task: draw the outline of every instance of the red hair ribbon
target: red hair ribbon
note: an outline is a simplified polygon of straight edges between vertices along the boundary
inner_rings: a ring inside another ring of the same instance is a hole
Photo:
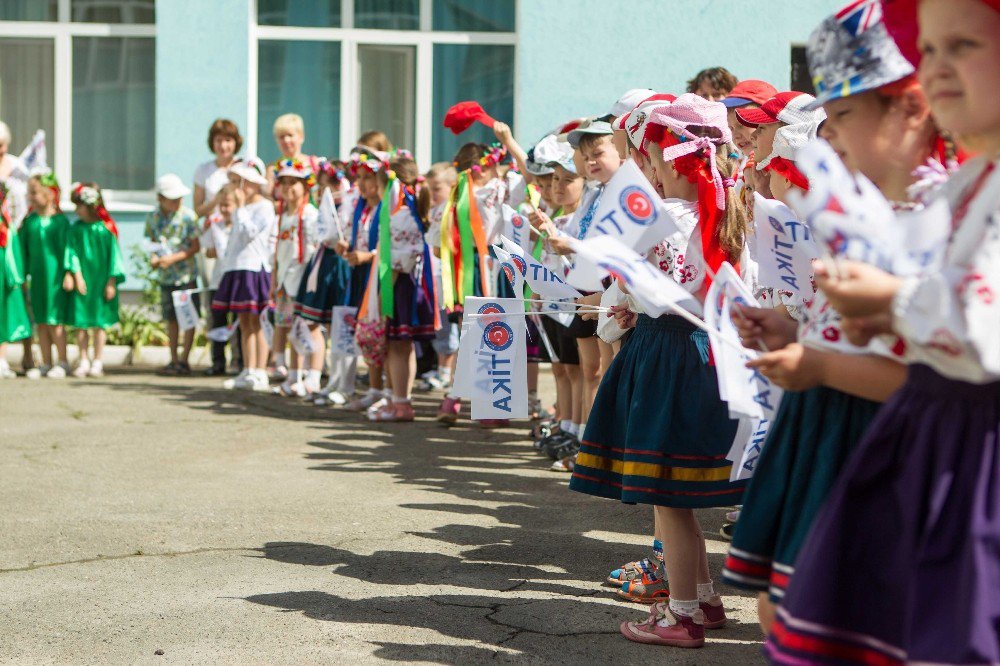
[[[809,182],[807,178],[797,167],[795,163],[782,157],[773,157],[764,170],[772,171],[778,174],[794,185],[806,191],[809,191]]]
[[[109,230],[116,239],[119,237],[119,232],[114,220],[106,208],[101,202],[94,207],[94,209],[98,217],[103,223],[105,227]]]
[[[9,235],[11,216],[7,199],[7,190],[0,182],[0,248],[6,248],[9,240]]]
[[[720,225],[724,222],[726,197],[725,190],[715,164],[714,144],[709,144],[693,152],[687,153],[673,159],[673,167],[676,172],[686,177],[688,181],[697,185],[698,193],[698,216],[701,233],[702,252],[707,266],[712,273],[717,272],[722,264],[730,259],[719,241]],[[664,131],[658,143],[661,148],[667,149],[682,143],[676,135],[669,131]],[[705,289],[711,284],[711,275],[705,275]]]

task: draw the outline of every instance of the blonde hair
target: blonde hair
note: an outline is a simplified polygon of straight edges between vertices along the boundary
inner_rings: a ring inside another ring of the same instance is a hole
[[[432,178],[454,185],[457,181],[457,172],[454,166],[447,162],[439,162],[431,165],[425,176],[428,180]]]
[[[276,137],[283,133],[297,133],[304,137],[304,121],[300,115],[293,113],[288,113],[280,116],[275,120],[273,127],[273,134]]]
[[[726,209],[723,220],[718,229],[718,238],[720,245],[728,256],[731,263],[735,264],[741,258],[748,229],[750,217],[747,204],[738,196],[734,187],[725,187]],[[731,157],[728,146],[722,145],[717,148],[715,157],[719,172],[723,179],[732,180],[739,166],[739,161]]]

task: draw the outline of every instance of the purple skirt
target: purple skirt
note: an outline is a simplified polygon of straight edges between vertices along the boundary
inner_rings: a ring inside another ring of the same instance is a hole
[[[223,276],[212,300],[212,309],[218,311],[259,313],[268,307],[271,284],[271,273],[265,270],[258,271],[238,270],[226,272]]]
[[[403,341],[407,340],[420,341],[429,341],[435,338],[435,307],[424,290],[417,284],[413,275],[400,273],[394,284],[394,315],[387,321],[387,336],[389,340]]]
[[[772,663],[793,664],[903,663],[908,661],[964,664],[1000,662],[1000,382],[976,385],[944,378],[926,366],[912,366],[906,384],[882,408],[828,496],[800,553],[794,573],[765,647]]]

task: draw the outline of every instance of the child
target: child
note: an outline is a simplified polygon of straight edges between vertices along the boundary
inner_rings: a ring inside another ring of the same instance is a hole
[[[185,330],[180,358],[177,349],[180,332],[172,298],[173,292],[196,289],[197,267],[195,258],[200,250],[199,231],[195,213],[183,205],[183,198],[191,193],[176,174],[166,174],[157,179],[156,186],[158,208],[146,217],[144,236],[150,241],[159,245],[157,251],[150,256],[150,266],[157,270],[160,289],[161,311],[163,319],[167,323],[168,341],[171,361],[158,373],[165,375],[190,375],[189,357],[194,338],[195,328]],[[191,294],[195,309],[200,310],[200,299],[198,294]]]
[[[713,67],[698,72],[695,77],[687,82],[687,92],[696,94],[710,101],[720,101],[726,98],[737,84],[738,79],[724,67]]]
[[[65,325],[69,316],[69,294],[63,290],[63,272],[62,267],[70,225],[68,220],[58,209],[60,194],[59,184],[52,173],[31,176],[28,185],[28,196],[32,212],[26,217],[19,233],[24,258],[25,276],[31,281],[29,290],[32,315],[37,328],[43,363],[40,374],[48,378],[65,378],[69,370]],[[58,364],[53,364],[52,353],[53,343],[57,351]]]
[[[99,186],[92,183],[75,183],[69,200],[76,205],[76,213],[79,219],[70,229],[65,251],[63,289],[71,293],[69,325],[78,329],[79,363],[73,374],[78,378],[103,376],[103,352],[106,341],[106,329],[118,322],[119,303],[117,286],[126,279],[121,251],[118,242],[118,228],[105,207]],[[89,330],[93,337],[93,355],[88,357]]]
[[[245,367],[242,373],[223,383],[224,388],[267,391],[269,384],[265,369],[268,353],[268,345],[261,327],[260,314],[266,312],[271,288],[271,262],[275,245],[275,222],[274,205],[260,193],[267,185],[264,165],[258,158],[252,157],[230,166],[231,180],[240,186],[232,192],[238,205],[233,217],[232,230],[223,260],[224,273],[213,298],[212,309],[221,313],[232,312],[237,314]]]
[[[295,301],[295,315],[307,322],[311,332],[314,350],[324,349],[325,341],[321,326],[330,324],[335,306],[344,305],[349,298],[350,266],[336,251],[336,245],[341,239],[342,228],[346,234],[346,227],[337,211],[343,204],[344,196],[350,185],[345,174],[345,165],[341,162],[322,162],[318,180],[318,197],[321,202],[328,190],[332,195],[334,206],[329,219],[319,220],[325,224],[325,233],[319,240],[319,246],[304,271]],[[332,344],[329,359],[329,383],[312,397],[314,404],[322,406],[328,404],[344,405],[354,390],[356,367],[355,357],[346,358],[336,353]],[[323,353],[314,353],[310,359],[310,374],[318,383],[323,363]],[[326,215],[321,205],[318,216]],[[334,214],[341,220],[339,227],[335,221]]]
[[[425,222],[429,206],[429,193],[425,192],[420,201],[414,191],[419,172],[412,158],[398,157],[389,163],[388,170],[378,173],[379,183],[385,187],[378,218],[377,264],[373,264],[366,300],[367,308],[379,307],[384,318],[388,343],[386,367],[392,388],[392,401],[374,415],[375,421],[414,421],[414,413],[410,396],[416,373],[415,342],[432,340],[436,327],[436,302],[428,248],[424,240]],[[358,320],[366,316],[363,307]]]
[[[16,378],[16,374],[11,370],[6,358],[7,343],[31,337],[31,324],[24,299],[21,248],[17,232],[12,219],[10,203],[6,184],[0,181],[0,262],[0,340],[0,379]]]
[[[233,183],[226,183],[213,198],[217,203],[217,212],[210,214],[205,221],[205,229],[199,241],[206,257],[213,260],[213,269],[209,281],[209,304],[213,299],[225,271],[222,259],[225,255],[232,229],[232,217],[239,205],[235,191],[239,186]],[[226,374],[226,358],[225,351],[227,342],[212,340],[211,345],[212,367],[205,371],[206,376],[221,376]],[[235,334],[230,340],[231,352],[230,367],[235,368],[235,374],[239,374],[243,371],[242,348],[239,334]],[[211,309],[211,328],[227,327],[235,317],[228,312]]]
[[[441,223],[447,199],[457,180],[457,173],[450,163],[441,162],[432,165],[427,173],[424,186],[430,197],[429,227],[426,236],[426,242],[432,249],[431,259],[436,293],[440,296],[442,275],[440,256],[441,230]],[[438,359],[437,372],[427,380],[433,388],[450,388],[457,358],[459,342],[459,332],[458,325],[449,319],[446,311],[443,307],[439,313],[441,325],[432,343]]]
[[[351,268],[348,305],[360,307],[367,287],[370,271],[370,265],[375,256],[371,236],[375,213],[380,203],[382,194],[375,175],[385,169],[385,163],[377,156],[369,152],[358,153],[357,163],[357,186],[359,195],[350,219],[349,238],[337,242],[338,252],[344,256]],[[383,365],[385,357],[384,328],[380,319],[373,323],[358,322],[356,334],[368,367],[369,377],[369,389],[367,393],[348,403],[345,408],[354,411],[379,410],[387,404],[389,396],[384,394]]]
[[[573,454],[578,447],[580,432],[578,427],[582,420],[582,408],[586,391],[580,366],[580,349],[574,331],[547,317],[542,322],[556,353],[565,384],[557,390],[557,409],[560,419],[559,427],[539,443],[539,448],[553,460],[558,461]],[[539,210],[528,217],[534,226],[547,235],[543,260],[548,269],[559,275],[566,274],[567,263],[565,256],[569,251],[569,242],[564,234],[579,208],[585,181],[577,172],[573,159],[573,149],[568,142],[558,142],[558,152],[548,158],[547,165],[553,169],[550,197],[557,208],[554,220]]]
[[[640,314],[634,332],[612,363],[599,390],[571,482],[571,489],[600,496],[655,505],[665,565],[657,581],[637,586],[650,601],[670,600],[653,606],[648,621],[622,623],[621,632],[633,641],[682,647],[702,647],[705,629],[723,626],[727,618],[709,575],[704,537],[692,509],[730,505],[740,498],[744,484],[728,482],[732,463],[725,458],[735,436],[737,422],[729,419],[727,405],[720,399],[714,368],[708,363],[707,336],[677,316],[650,317]],[[668,106],[652,110],[648,124],[649,154],[665,195],[676,202],[677,225],[687,237],[674,236],[657,246],[658,265],[689,293],[700,294],[708,287],[709,275],[725,261],[737,262],[743,246],[747,218],[725,183],[736,165],[728,156],[729,133],[724,106],[687,93]]]
[[[772,309],[749,310],[735,320],[752,348],[760,337],[770,351],[752,364],[786,391],[744,498],[744,506],[723,575],[731,585],[760,592],[759,617],[766,634],[776,607],[794,573],[796,557],[818,511],[840,471],[882,403],[905,379],[904,367],[892,360],[877,357],[867,349],[846,345],[839,315],[824,316],[830,305],[819,293],[806,311],[806,323],[797,330]],[[926,103],[912,77],[913,68],[900,54],[881,22],[856,36],[832,16],[811,35],[808,48],[811,70],[822,91],[818,100],[830,111],[826,124],[830,136],[838,138],[835,149],[892,197],[903,202],[915,169],[926,162],[937,137]],[[797,132],[791,124],[778,130],[768,164],[772,192],[781,199],[790,188],[809,185],[793,162],[795,140],[803,143],[810,132]],[[859,55],[879,53],[863,71],[852,64]],[[821,330],[815,323],[824,320]]]
[[[823,264],[817,267],[817,284],[844,320],[853,342],[867,342],[876,332],[900,336],[910,365],[906,383],[885,404],[830,491],[799,554],[793,578],[779,608],[765,649],[774,663],[999,663],[1000,659],[996,582],[1000,577],[1000,524],[997,520],[1000,493],[997,444],[1000,439],[1000,283],[1000,236],[996,223],[1000,197],[1000,113],[990,92],[1000,86],[1000,4],[994,0],[925,0],[887,6],[886,25],[896,25],[901,40],[919,16],[919,77],[937,124],[979,155],[965,163],[940,192],[951,208],[951,233],[942,264],[921,275],[901,278],[859,262],[838,260],[836,277]]]
[[[298,293],[304,272],[318,246],[317,227],[318,211],[309,201],[309,191],[315,181],[313,173],[307,165],[295,159],[285,159],[278,162],[277,180],[282,196],[279,203],[278,236],[275,252],[271,297],[275,305],[275,330],[273,344],[275,363],[279,367],[284,366],[284,352],[295,314],[295,298]],[[320,370],[311,370],[308,377],[303,377],[304,358],[292,347],[290,356],[292,365],[287,378],[278,389],[281,395],[302,397],[319,391]],[[321,366],[324,348],[322,339],[313,356],[318,357]]]

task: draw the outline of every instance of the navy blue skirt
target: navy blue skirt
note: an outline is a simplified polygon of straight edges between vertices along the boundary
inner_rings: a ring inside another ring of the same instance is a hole
[[[349,283],[349,305],[359,307],[363,301],[366,288],[371,269],[371,263],[357,265],[353,267],[349,267],[350,274]]]
[[[947,379],[925,366],[912,366],[905,385],[884,405],[831,491],[803,547],[765,649],[775,663],[900,663],[904,662],[961,663],[1000,663],[1000,382],[978,385]]]
[[[351,277],[351,268],[345,259],[329,248],[321,246],[308,263],[295,300],[295,313],[305,319],[324,324],[330,323],[334,306],[345,305],[349,298],[349,285]],[[314,269],[318,271],[316,291],[310,293],[307,289],[309,277]]]
[[[423,289],[419,288],[413,275],[401,272],[395,280],[393,293],[394,303],[394,314],[387,322],[387,335],[389,340],[429,341],[434,339],[436,331],[434,324],[435,317],[434,306]]]
[[[225,272],[214,294],[212,302],[212,309],[216,311],[237,313],[246,312],[258,314],[268,308],[271,283],[271,272],[264,270],[257,271],[241,270]]]
[[[777,603],[783,596],[801,547],[834,482],[882,405],[826,387],[818,387],[807,391],[785,393],[743,500],[743,506],[723,573],[726,582],[736,587],[759,591],[770,590],[770,598]]]
[[[678,316],[664,316],[656,320],[641,314],[635,330],[604,375],[591,412],[570,485],[573,490],[620,501],[678,508],[703,508],[739,504],[746,482],[730,483],[732,463],[727,459],[739,422],[729,418],[727,406],[719,397],[715,368],[708,364],[708,336]]]

